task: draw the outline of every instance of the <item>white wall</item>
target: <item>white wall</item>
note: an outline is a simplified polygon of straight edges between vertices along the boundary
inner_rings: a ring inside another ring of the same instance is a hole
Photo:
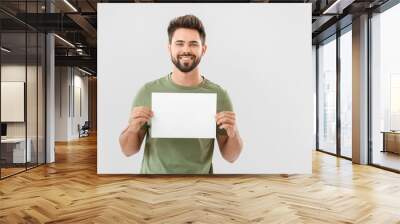
[[[83,125],[84,122],[88,120],[88,78],[81,72],[75,68],[71,67],[56,67],[55,94],[55,120],[56,126],[55,141],[67,141],[79,138],[77,124]],[[80,114],[76,105],[82,105],[82,113]],[[80,90],[81,98],[77,97],[79,88]],[[79,99],[81,100],[81,104],[79,103]]]
[[[316,86],[317,88],[316,77],[317,72],[316,70],[317,60],[316,56],[317,52],[316,47],[314,44],[312,47],[312,74],[314,78],[313,79],[313,127],[313,139],[314,149],[316,149],[316,127],[316,93]]]
[[[68,92],[69,78],[68,71],[68,67],[56,67],[55,70],[55,141],[68,141],[68,127],[67,122],[68,118],[68,98],[69,100]]]
[[[72,133],[73,138],[75,138],[79,137],[78,129],[77,128],[78,124],[83,125],[85,121],[88,121],[88,77],[86,76],[82,76],[82,74],[79,70],[75,69],[74,72],[74,93],[72,93],[76,95],[73,96],[74,100],[74,106],[73,111],[76,113],[73,113],[72,126],[71,135]],[[79,107],[81,107],[81,112],[79,111]],[[80,98],[79,96],[80,93]]]
[[[126,126],[133,98],[140,87],[145,83],[165,75],[171,71],[172,66],[167,48],[167,27],[170,20],[180,15],[193,14],[199,17],[204,24],[207,34],[208,50],[200,65],[202,74],[212,81],[219,84],[227,90],[231,97],[237,117],[238,126],[244,142],[244,148],[240,157],[235,163],[231,164],[222,159],[218,149],[214,153],[213,164],[215,173],[311,173],[311,151],[314,147],[313,142],[313,85],[314,76],[311,67],[311,4],[100,4],[98,6],[98,168],[98,173],[138,173],[143,155],[143,147],[137,155],[127,158],[121,152],[118,142],[119,135]]]

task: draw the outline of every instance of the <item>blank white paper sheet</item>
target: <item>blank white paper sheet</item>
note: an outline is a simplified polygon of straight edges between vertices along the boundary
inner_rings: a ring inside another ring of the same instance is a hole
[[[150,134],[152,138],[216,138],[216,122],[215,117],[217,110],[217,95],[214,93],[152,93],[152,110],[154,114],[153,118],[151,120],[151,132]]]

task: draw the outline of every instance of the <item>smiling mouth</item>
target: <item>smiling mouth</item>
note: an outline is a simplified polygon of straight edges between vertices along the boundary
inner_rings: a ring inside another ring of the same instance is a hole
[[[193,60],[194,57],[192,56],[179,56],[179,59],[188,60]]]

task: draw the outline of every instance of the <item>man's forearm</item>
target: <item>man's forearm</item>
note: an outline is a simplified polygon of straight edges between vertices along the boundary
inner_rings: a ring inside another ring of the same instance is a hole
[[[140,149],[141,144],[141,140],[139,134],[139,132],[133,132],[126,128],[121,134],[119,138],[119,142],[122,150],[123,152],[126,156],[130,156],[137,153]]]
[[[243,146],[243,142],[237,130],[236,133],[234,137],[228,137],[224,146],[223,147],[222,152],[223,150],[223,157],[228,161],[232,163],[238,158],[241,152]]]

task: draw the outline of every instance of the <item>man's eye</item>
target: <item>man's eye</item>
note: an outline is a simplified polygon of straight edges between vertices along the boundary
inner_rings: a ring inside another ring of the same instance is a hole
[[[183,46],[183,43],[176,43],[177,46]]]

